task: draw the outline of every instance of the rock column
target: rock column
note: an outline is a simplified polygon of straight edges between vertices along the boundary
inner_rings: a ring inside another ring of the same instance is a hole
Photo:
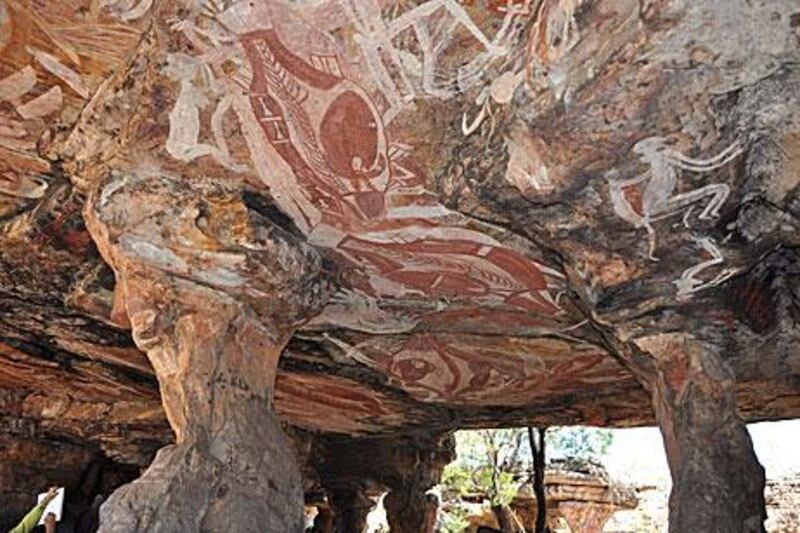
[[[765,478],[763,469],[756,458],[746,426],[738,412],[734,395],[734,376],[714,347],[705,345],[685,334],[664,334],[639,340],[638,344],[653,355],[656,365],[655,376],[651,384],[655,411],[663,436],[673,483],[669,506],[670,532],[761,532],[766,517],[764,495]]]
[[[392,533],[432,533],[435,525],[438,502],[435,496],[427,494],[428,490],[439,482],[443,468],[455,458],[455,441],[452,434],[432,433],[431,434],[389,438],[344,439],[333,437],[322,443],[316,468],[332,502],[337,518],[337,531],[358,531],[357,527],[344,527],[344,518],[366,516],[369,499],[365,495],[389,490],[383,502]],[[357,526],[361,521],[349,522]]]
[[[435,526],[439,501],[436,496],[426,492],[439,482],[444,467],[455,458],[455,442],[452,435],[446,435],[438,438],[433,438],[426,442],[421,442],[412,453],[395,454],[395,476],[386,479],[386,483],[390,490],[384,500],[388,523],[392,532],[403,533],[433,533]]]
[[[146,352],[156,372],[166,413],[176,435],[176,444],[162,449],[140,479],[117,490],[101,508],[101,532],[149,531],[303,531],[301,476],[289,441],[284,434],[271,406],[278,357],[297,325],[319,308],[323,294],[319,258],[301,243],[246,209],[237,187],[156,175],[112,177],[96,188],[88,200],[84,218],[103,256],[116,272],[116,302],[130,322],[136,344]]]
[[[339,532],[363,532],[367,524],[367,517],[370,512],[375,506],[375,502],[367,496],[363,490],[354,488],[351,490],[336,490],[332,491],[330,499],[334,514],[334,531]]]
[[[388,523],[392,532],[405,533],[434,533],[439,500],[435,495],[426,493],[427,487],[407,486],[399,489],[391,490],[384,499]]]

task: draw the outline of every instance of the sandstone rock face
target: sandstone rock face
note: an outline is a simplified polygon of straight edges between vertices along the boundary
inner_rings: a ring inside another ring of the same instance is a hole
[[[165,412],[176,435],[176,444],[162,450],[141,478],[116,492],[101,509],[101,531],[169,531],[186,530],[235,531],[302,531],[302,491],[300,475],[289,441],[284,437],[271,405],[278,358],[295,326],[321,303],[324,285],[319,276],[320,260],[311,249],[294,239],[258,225],[247,213],[236,192],[203,181],[189,182],[165,176],[123,176],[100,182],[87,201],[86,222],[106,261],[114,268],[117,280],[114,315],[128,319],[138,347],[147,353],[158,376]]]
[[[705,526],[730,531],[760,530],[764,482],[743,424],[747,420],[793,417],[800,413],[797,340],[800,130],[800,9],[793,0],[756,1],[444,0],[411,1],[153,0],[0,0],[0,381],[4,436],[69,441],[121,464],[147,466],[154,450],[175,440],[141,481],[212,480],[217,492],[192,500],[211,523],[233,499],[227,480],[237,468],[264,482],[271,471],[261,457],[280,463],[279,486],[299,487],[299,465],[281,460],[288,451],[274,415],[305,431],[364,437],[441,435],[454,428],[515,424],[661,425],[675,482],[672,522],[678,531],[698,512],[692,491],[708,492],[719,506]],[[107,516],[135,501],[137,520],[152,516],[142,482],[126,489],[104,508]],[[231,442],[255,448],[232,455]],[[299,488],[290,488],[285,502],[296,501]]]
[[[633,489],[618,484],[612,481],[602,467],[593,464],[575,465],[566,462],[553,464],[545,476],[548,505],[555,507],[552,514],[548,508],[548,519],[552,515],[556,517],[562,516],[572,532],[579,531],[589,533],[602,532],[605,524],[616,511],[635,508],[638,502]]]

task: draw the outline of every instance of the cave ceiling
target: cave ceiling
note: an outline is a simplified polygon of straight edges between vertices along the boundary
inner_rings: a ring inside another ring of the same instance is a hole
[[[800,415],[797,282],[800,203],[800,8],[795,1],[401,0],[206,0],[0,0],[0,387],[5,434],[50,436],[95,443],[113,456],[135,464],[169,438],[153,368],[132,340],[112,269],[103,261],[84,223],[86,200],[97,183],[113,175],[132,185],[156,175],[224,191],[171,206],[144,200],[137,206],[143,220],[171,220],[162,247],[132,240],[127,246],[165,271],[247,300],[269,275],[208,236],[224,235],[236,247],[256,249],[263,231],[308,244],[320,257],[327,287],[322,311],[299,327],[281,357],[275,395],[276,412],[290,425],[314,431],[365,434],[510,424],[641,425],[654,421],[648,394],[619,354],[635,359],[648,337],[686,331],[719,350],[735,372],[739,409],[751,421]]]

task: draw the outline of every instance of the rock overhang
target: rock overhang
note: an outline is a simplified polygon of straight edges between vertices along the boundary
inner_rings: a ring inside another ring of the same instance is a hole
[[[295,304],[271,308],[268,297],[248,302],[265,320],[299,324],[281,357],[274,397],[276,409],[288,423],[314,431],[378,435],[525,423],[623,425],[651,424],[649,368],[653,340],[683,332],[716,349],[733,372],[738,409],[750,420],[794,417],[798,414],[797,283],[799,134],[796,7],[790,1],[717,3],[560,1],[464,2],[440,0],[392,5],[388,2],[221,2],[209,11],[157,1],[23,3],[0,1],[0,113],[0,221],[2,225],[0,383],[13,397],[3,407],[15,422],[9,430],[88,443],[125,462],[143,464],[154,448],[170,439],[152,366],[132,340],[117,277],[99,254],[83,220],[87,199],[105,179],[169,177],[158,193],[128,194],[123,207],[139,213],[162,206],[141,239],[125,237],[131,257],[163,261],[156,266],[242,300],[281,289]],[[191,267],[154,252],[155,240],[192,255]],[[308,272],[286,260],[296,245],[318,258]],[[275,272],[296,273],[293,284],[274,286]],[[257,251],[264,242],[276,242],[277,249]]]
[[[134,175],[156,172],[235,187],[280,214],[280,224],[320,251],[333,293],[322,311],[301,327],[286,356],[286,412],[303,412],[287,392],[320,388],[344,403],[348,394],[372,401],[370,429],[381,429],[381,414],[419,409],[422,418],[469,423],[471,407],[534,413],[551,401],[578,421],[602,424],[642,423],[650,417],[635,414],[646,397],[598,327],[608,326],[625,341],[661,328],[688,328],[705,315],[708,337],[733,336],[732,364],[744,378],[753,371],[753,385],[741,385],[741,402],[754,418],[791,416],[793,379],[777,369],[756,371],[750,348],[770,306],[761,302],[774,282],[763,259],[786,263],[793,229],[791,174],[764,140],[774,131],[791,160],[796,119],[791,98],[778,101],[795,78],[784,65],[796,51],[790,5],[717,7],[715,12],[655,2],[642,12],[636,3],[560,2],[537,7],[520,1],[507,8],[439,2],[382,14],[380,5],[249,6],[234,2],[215,13],[191,13],[170,27],[170,6],[128,11],[108,7],[87,11],[79,24],[94,37],[84,40],[60,23],[78,3],[44,13],[12,1],[5,9],[4,51],[12,60],[4,85],[16,129],[5,137],[7,176],[4,192],[9,258],[32,239],[42,255],[73,254],[67,261],[80,273],[59,289],[66,306],[114,325],[109,279],[97,282],[100,265],[75,212],[64,212],[64,198],[78,210],[91,183],[110,172]],[[55,344],[68,353],[147,371],[132,347],[101,349],[54,334]],[[720,38],[735,19],[770,28],[768,40],[752,39],[723,47]],[[437,43],[421,44],[427,27],[450,24]],[[677,181],[679,177],[705,180],[695,190]],[[791,366],[791,351],[785,349],[775,368]],[[690,47],[682,36],[703,26]],[[616,391],[636,401],[613,401]],[[198,211],[192,230],[205,223]],[[403,426],[399,415],[386,428]]]

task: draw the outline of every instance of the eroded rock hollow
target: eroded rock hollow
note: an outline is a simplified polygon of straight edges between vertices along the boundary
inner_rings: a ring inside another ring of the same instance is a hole
[[[302,501],[319,503],[318,531],[359,527],[373,495],[385,491],[389,523],[398,531],[430,530],[433,502],[425,494],[451,455],[449,435],[456,428],[578,424],[606,426],[660,425],[674,482],[670,506],[671,531],[762,531],[764,477],[744,423],[800,415],[798,240],[800,199],[800,8],[795,0],[296,0],[0,0],[0,443],[0,497],[14,504],[0,512],[0,528],[24,511],[26,485],[9,474],[27,462],[30,479],[66,485],[78,512],[114,490],[99,514],[103,531],[301,531]]]

